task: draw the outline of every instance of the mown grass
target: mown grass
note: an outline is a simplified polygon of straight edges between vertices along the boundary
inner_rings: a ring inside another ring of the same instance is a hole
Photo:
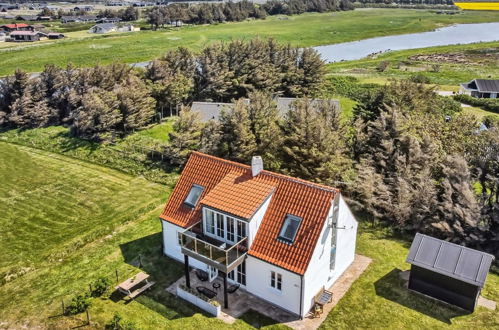
[[[68,156],[78,159],[113,168],[132,175],[142,176],[152,181],[165,184],[173,184],[177,168],[168,165],[167,161],[161,158],[162,151],[167,144],[172,127],[174,118],[170,118],[165,122],[131,134],[123,139],[119,139],[112,144],[89,141],[80,139],[71,135],[68,128],[57,126],[33,129],[14,129],[0,132],[0,141],[4,141],[27,146]]]
[[[411,237],[403,238],[392,235],[389,230],[363,224],[360,229],[360,234],[358,238],[357,253],[370,257],[373,261],[367,270],[353,285],[347,293],[329,315],[320,328],[325,329],[433,329],[453,328],[458,329],[495,329],[499,324],[499,313],[479,306],[473,314],[468,314],[462,310],[409,291],[404,286],[404,281],[399,277],[400,271],[409,269],[410,265],[405,262],[410,244]],[[499,302],[499,274],[490,272],[487,281],[482,293],[484,297]]]
[[[75,251],[102,236],[111,233],[117,227],[153,209],[165,198],[166,190],[164,186],[149,182],[143,179],[127,176],[115,171],[46,152],[0,142],[0,207],[0,229],[2,240],[0,240],[0,267],[1,283],[12,281],[26,273],[31,273],[63,260]]]
[[[143,31],[135,33],[113,34],[88,38],[70,38],[47,44],[32,44],[10,49],[6,48],[0,50],[0,76],[10,74],[17,68],[32,72],[41,71],[46,63],[64,66],[70,63],[80,66],[90,66],[99,63],[103,64],[119,61],[130,63],[146,61],[160,56],[170,49],[182,46],[198,51],[209,43],[239,39],[246,39],[258,36],[263,37],[272,37],[282,42],[288,42],[296,46],[314,46],[362,39],[379,36],[427,31],[446,25],[458,23],[474,23],[499,21],[499,12],[464,12],[457,15],[439,15],[430,10],[378,9],[370,9],[345,12],[304,14],[288,17],[270,17],[265,20],[256,20],[237,23],[231,23],[197,26],[186,26],[179,29],[156,31]]]
[[[431,84],[444,85],[444,90],[457,90],[459,83],[467,82],[475,78],[494,79],[499,78],[499,67],[496,59],[499,52],[499,41],[465,45],[456,45],[390,52],[374,58],[369,58],[353,61],[333,63],[328,65],[329,74],[335,75],[348,75],[358,77],[362,82],[384,84],[391,78],[398,79],[407,79],[417,74],[427,77]],[[466,54],[473,60],[469,63],[455,63],[413,60],[409,57],[416,55],[443,54],[454,53]],[[382,61],[390,62],[388,67],[383,73],[376,70]],[[438,71],[433,69],[434,64],[439,65]]]

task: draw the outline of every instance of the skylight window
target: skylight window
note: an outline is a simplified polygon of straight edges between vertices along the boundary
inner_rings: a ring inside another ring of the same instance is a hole
[[[293,215],[288,214],[285,219],[278,238],[285,241],[289,243],[293,243],[302,220],[301,218]]]
[[[203,187],[195,184],[191,187],[191,189],[184,202],[187,205],[193,207],[195,207],[199,200],[202,193],[204,189]]]

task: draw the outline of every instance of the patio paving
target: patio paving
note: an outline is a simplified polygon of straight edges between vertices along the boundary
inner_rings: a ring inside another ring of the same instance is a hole
[[[320,317],[313,318],[309,315],[302,320],[297,316],[263,300],[248,292],[241,288],[234,293],[229,294],[229,309],[222,308],[222,312],[219,318],[225,322],[231,324],[235,322],[239,317],[251,309],[288,326],[294,329],[317,329],[325,319],[331,310],[345,294],[353,283],[366,269],[372,260],[364,256],[356,255],[354,261],[329,290],[333,292],[333,298],[332,302],[325,305],[324,310]],[[190,274],[191,287],[204,286],[216,291],[211,285],[215,282],[219,282],[221,285],[216,299],[223,308],[223,281],[220,277],[211,282],[199,280],[193,270]],[[165,290],[175,295],[177,286],[181,284],[185,285],[185,275],[178,280]]]

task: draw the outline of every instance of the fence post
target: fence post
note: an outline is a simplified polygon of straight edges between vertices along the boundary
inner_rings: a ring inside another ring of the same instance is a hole
[[[89,285],[90,293],[94,292],[93,291],[91,282]]]
[[[89,312],[87,308],[86,313],[87,321],[87,325],[91,324],[90,323],[90,321]]]
[[[64,301],[65,300],[61,299],[62,311],[62,315],[66,314],[65,313],[65,308]]]
[[[119,281],[118,272],[117,268],[115,272],[116,276],[116,281],[118,284]]]
[[[142,268],[143,267],[141,259],[141,255],[139,253],[139,268]]]

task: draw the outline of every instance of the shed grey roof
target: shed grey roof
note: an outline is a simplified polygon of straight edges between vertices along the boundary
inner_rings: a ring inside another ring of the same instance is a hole
[[[492,262],[494,260],[494,256],[480,251],[468,248],[452,243],[421,234],[417,233],[412,243],[406,262],[471,284],[478,286],[483,287]]]

